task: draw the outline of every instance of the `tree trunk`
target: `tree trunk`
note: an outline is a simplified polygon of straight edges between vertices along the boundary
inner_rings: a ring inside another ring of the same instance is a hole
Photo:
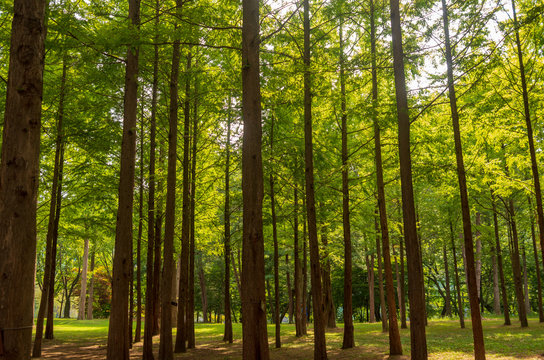
[[[172,315],[171,311],[172,303],[172,279],[174,271],[174,244],[175,222],[176,198],[177,168],[177,148],[178,126],[178,86],[180,55],[180,39],[175,37],[173,47],[172,64],[169,88],[170,92],[168,146],[167,192],[166,198],[165,219],[164,248],[163,249],[163,266],[161,290],[161,304],[159,358],[161,360],[172,360],[174,356],[173,351],[172,328]],[[181,6],[181,0],[176,1],[176,12],[179,14]],[[188,165],[184,161],[184,166]],[[174,25],[177,29],[178,24]]]
[[[91,254],[90,276],[89,293],[87,305],[87,317],[88,321],[93,319],[93,314],[94,292],[94,279],[95,257],[95,250],[93,245],[93,250]]]
[[[401,279],[400,284],[401,294],[401,298],[400,302],[401,306],[401,328],[405,329],[407,328],[406,315],[406,303],[405,296],[406,292],[405,291],[405,277],[404,254],[404,239],[402,227],[399,223],[399,228],[401,236],[399,240],[400,244],[400,255]],[[400,212],[400,207],[399,210]]]
[[[493,193],[491,193],[492,204],[493,210],[494,230],[495,240],[495,248],[497,256],[497,262],[500,281],[502,301],[505,323],[504,321],[504,325],[511,325],[509,310],[508,299],[505,283],[503,267],[502,258],[502,252],[500,243],[499,232],[499,228],[495,200]]]
[[[233,272],[234,274],[237,287],[240,298],[241,298],[242,294],[240,279],[236,264],[236,263],[234,260],[234,256],[231,250],[231,261],[233,268]],[[238,251],[239,253],[239,248]]]
[[[461,201],[466,262],[467,283],[470,303],[473,335],[475,360],[481,360],[485,359],[485,350],[479,303],[479,296],[477,282],[477,270],[475,266],[472,231],[469,206],[464,164],[459,122],[459,116],[457,108],[457,101],[454,83],[452,54],[450,44],[449,29],[448,12],[445,0],[442,0],[443,19],[445,38],[445,53],[447,65],[449,95],[454,136],[457,171]]]
[[[224,305],[225,321],[223,341],[230,343],[233,343],[233,335],[231,313],[230,277],[231,242],[230,241],[231,234],[230,223],[230,148],[231,126],[231,95],[229,94],[228,104],[229,103],[227,119],[227,135],[225,153],[226,151],[225,176],[224,224],[224,251],[225,271],[224,294]]]
[[[85,320],[85,309],[86,311],[85,303],[86,299],[87,275],[88,262],[89,250],[89,239],[87,236],[84,241],[84,251],[82,263],[82,268],[81,285],[80,290],[78,315],[77,320]]]
[[[513,200],[510,198],[508,201],[508,218],[511,231],[511,261],[513,274],[514,286],[518,310],[518,317],[522,327],[527,327],[528,325],[524,301],[524,295],[521,271],[519,248],[519,244],[516,220],[515,219],[515,212]]]
[[[375,313],[375,291],[374,268],[374,254],[370,255],[366,254],[365,257],[367,269],[368,276],[367,276],[369,292],[369,304],[368,308],[369,312],[368,321],[372,323],[376,322]],[[365,248],[366,253],[368,252]]]
[[[63,69],[61,82],[58,117],[57,122],[57,134],[55,146],[55,158],[50,203],[48,227],[46,238],[46,252],[41,299],[36,322],[35,340],[32,352],[32,357],[41,357],[41,346],[43,333],[44,317],[48,308],[49,302],[49,298],[54,291],[54,276],[56,264],[54,254],[56,251],[56,240],[54,235],[54,231],[56,220],[56,215],[59,186],[59,179],[61,171],[61,154],[63,146],[63,130],[64,104],[66,85],[66,76],[67,68],[66,59],[63,57]]]
[[[294,193],[294,207],[293,211],[294,223],[294,268],[295,306],[295,321],[296,337],[301,337],[303,334],[302,325],[304,308],[303,301],[303,289],[302,272],[299,253],[300,248],[299,244],[298,229],[298,190],[295,184]]]
[[[445,300],[445,314],[447,317],[451,317],[451,301],[450,286],[449,265],[447,255],[447,247],[446,242],[444,242],[443,247],[443,256],[445,271],[445,279],[446,283],[445,288],[446,297]]]
[[[412,179],[410,139],[410,121],[406,90],[406,84],[404,70],[404,60],[399,5],[399,0],[390,0],[393,50],[395,83],[398,121],[399,155],[400,166],[404,230],[407,252],[410,312],[411,355],[414,360],[427,359],[427,348],[425,330],[425,302],[423,295],[422,268],[420,262],[420,249],[417,234],[416,218],[415,214]]]
[[[126,67],[124,105],[123,138],[121,153],[121,163],[117,220],[115,246],[115,254],[113,264],[113,283],[111,309],[109,325],[107,360],[122,360],[129,359],[128,318],[128,296],[132,262],[132,229],[133,195],[135,170],[136,136],[137,99],[138,77],[138,59],[139,51],[138,46],[130,45],[127,54]],[[139,27],[139,0],[129,0],[129,17],[133,26]]]
[[[159,178],[157,185],[159,193],[157,204],[155,211],[155,228],[154,233],[155,237],[154,244],[153,285],[153,301],[152,334],[154,335],[158,335],[160,331],[160,325],[159,320],[161,311],[160,306],[160,294],[161,272],[161,244],[162,242],[161,237],[163,212],[163,199],[162,195],[164,194],[162,180]],[[161,146],[159,146],[159,162],[162,163],[163,155],[163,151]]]
[[[179,289],[178,302],[178,310],[177,329],[175,347],[175,353],[186,352],[187,333],[186,316],[186,310],[188,302],[188,271],[190,247],[190,182],[189,178],[190,130],[190,77],[192,58],[191,52],[189,52],[187,60],[186,75],[185,101],[184,106],[184,122],[183,165],[183,197],[182,220],[181,249],[181,265]],[[178,6],[181,6],[181,1]]]
[[[341,152],[342,168],[342,183],[343,205],[342,211],[343,217],[344,257],[344,302],[343,307],[344,331],[342,349],[354,348],[354,333],[353,320],[352,297],[352,252],[349,203],[348,143],[347,134],[347,120],[346,97],[343,40],[343,34],[342,23],[340,23],[339,31],[340,43],[340,72],[341,94],[341,122],[342,148]]]
[[[336,313],[332,294],[331,275],[330,264],[330,260],[327,248],[328,247],[327,230],[326,226],[322,226],[321,233],[322,243],[325,250],[323,262],[322,274],[323,288],[324,313],[325,325],[328,328],[336,328]]]
[[[461,295],[460,281],[459,277],[459,273],[457,263],[457,257],[455,245],[455,238],[452,221],[450,219],[450,232],[452,248],[455,279],[455,284],[457,295],[458,311],[460,326],[463,330],[465,328],[464,315],[464,310],[463,299]]]
[[[153,271],[154,255],[153,251],[154,247],[155,235],[155,187],[156,181],[155,177],[156,139],[156,121],[158,94],[158,66],[159,56],[158,45],[154,45],[153,76],[150,127],[149,173],[148,184],[148,216],[147,237],[148,243],[146,261],[146,279],[144,337],[142,352],[143,360],[154,360],[152,348],[153,324],[152,320],[154,309],[153,282],[154,275]],[[158,27],[160,19],[159,0],[155,0],[155,41],[158,42]]]
[[[288,318],[289,324],[293,324],[293,292],[291,284],[289,268],[289,255],[287,252],[285,256],[286,270],[286,277],[288,296]]]
[[[493,277],[493,313],[497,315],[501,315],[500,300],[499,276],[498,269],[496,251],[496,249],[492,248],[492,255]],[[534,231],[534,226],[533,229]]]
[[[481,216],[479,212],[476,212],[475,219],[475,224],[476,228],[475,235],[476,248],[475,257],[475,264],[476,284],[479,303],[482,304],[481,297],[481,285],[482,263],[481,259],[482,253],[482,244],[480,230],[479,232],[478,228],[481,224]]]
[[[302,279],[302,308],[303,308],[302,325],[301,326],[303,335],[307,335],[307,328],[310,316],[310,305],[309,298],[311,295],[308,291],[308,269],[307,230],[307,219],[306,212],[303,212],[303,233],[302,231],[303,246]],[[303,197],[303,209],[306,209],[305,197]]]
[[[386,309],[385,296],[383,285],[382,256],[381,244],[380,237],[380,231],[377,217],[375,217],[376,243],[376,252],[378,267],[378,282],[380,302],[380,317],[382,324],[382,332],[388,332],[388,318]]]
[[[516,8],[514,0],[512,0],[513,18],[514,21],[515,37],[520,73],[520,79],[521,83],[524,108],[524,115],[527,129],[527,133],[533,178],[537,210],[537,217],[541,249],[544,249],[544,212],[542,202],[542,196],[539,173],[534,142],[534,138],[529,103],[528,91],[525,70],[525,66],[523,58]],[[544,250],[542,253],[542,260],[544,265]]]
[[[190,240],[189,278],[189,285],[187,311],[187,347],[192,350],[196,345],[195,336],[195,306],[194,302],[195,294],[194,295],[195,281],[195,210],[196,188],[196,178],[198,126],[199,115],[198,114],[198,95],[199,87],[198,74],[195,74],[194,96],[193,107],[194,105],[193,118],[192,154],[191,177],[191,188],[190,211],[190,227],[191,231]]]
[[[263,175],[261,150],[262,144],[260,77],[260,66],[259,53],[260,39],[259,2],[255,0],[242,0],[243,14],[242,37],[242,109],[243,125],[242,167],[243,227],[243,258],[242,281],[242,299],[243,359],[260,359],[265,360],[269,359],[264,281],[265,272],[264,265],[264,245],[262,211],[263,189]]]
[[[544,315],[542,301],[542,289],[540,271],[540,267],[538,259],[538,254],[535,231],[534,211],[532,205],[530,197],[529,199],[529,205],[531,213],[531,233],[533,249],[534,258],[536,270],[537,286],[538,309],[539,315],[539,322],[544,322]]]
[[[143,229],[143,218],[144,176],[144,131],[143,108],[142,110],[140,125],[140,147],[139,186],[138,222],[137,248],[136,255],[136,322],[136,327],[134,337],[134,342],[141,342],[141,317],[142,307],[141,284],[141,245]],[[143,101],[141,105],[143,106]]]
[[[277,234],[277,223],[275,206],[274,177],[273,173],[271,171],[269,180],[270,186],[270,193],[271,209],[273,233],[274,255],[274,304],[275,340],[275,348],[281,348],[281,337],[280,332],[281,328],[280,319],[280,304],[279,281],[279,254]],[[271,154],[271,163],[274,163],[274,151],[274,118],[271,118],[270,148]]]
[[[207,297],[206,284],[203,266],[201,262],[200,260],[199,279],[201,291],[201,299],[203,315],[203,322],[206,323],[208,322],[208,304]]]
[[[524,296],[524,303],[526,314],[530,314],[531,310],[529,301],[528,286],[527,263],[525,246],[522,242],[522,252],[523,270],[523,274]]]

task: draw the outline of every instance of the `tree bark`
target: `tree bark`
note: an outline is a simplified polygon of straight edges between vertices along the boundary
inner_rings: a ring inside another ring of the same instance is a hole
[[[535,228],[534,211],[532,205],[531,199],[529,196],[529,205],[531,213],[530,220],[531,218],[531,233],[533,249],[534,261],[535,261],[537,284],[537,296],[538,302],[539,322],[544,322],[544,314],[542,302],[542,288],[540,272],[540,267],[538,259],[538,254],[536,238],[535,233]]]
[[[481,216],[479,212],[476,212],[475,219],[475,226],[477,227],[475,233],[476,250],[475,255],[475,264],[476,284],[479,303],[482,304],[481,297],[481,283],[482,263],[481,259],[482,253],[482,244],[480,230],[479,232],[478,228],[481,224]]]
[[[275,206],[274,179],[273,173],[271,171],[269,180],[270,188],[270,194],[273,235],[274,257],[274,304],[275,340],[275,348],[281,348],[281,337],[280,332],[281,328],[280,319],[280,307],[279,280],[279,254],[277,232],[277,222]],[[272,165],[274,162],[274,119],[272,116],[271,121],[270,142],[271,160]]]
[[[89,294],[87,304],[87,317],[88,321],[93,319],[93,315],[94,291],[94,278],[95,258],[95,244],[91,253],[90,275]]]
[[[498,270],[496,251],[496,248],[492,248],[492,254],[491,252],[492,257],[493,275],[493,313],[497,315],[501,315],[500,300],[499,275]]]
[[[455,284],[457,295],[457,302],[459,319],[460,323],[460,327],[463,329],[465,328],[464,315],[464,310],[463,299],[461,295],[460,281],[459,277],[459,273],[457,263],[457,257],[455,245],[455,238],[452,221],[450,219],[450,232],[452,249],[453,257],[454,268],[455,278]]]
[[[86,308],[85,304],[86,300],[87,276],[88,261],[89,253],[89,239],[87,236],[84,241],[84,251],[82,263],[82,271],[81,282],[79,302],[78,307],[79,307],[78,311],[78,315],[77,320],[85,320],[85,312]]]
[[[406,307],[405,277],[404,254],[404,238],[403,234],[402,225],[399,224],[399,228],[401,236],[399,240],[400,244],[400,252],[401,282],[400,280],[401,298],[400,302],[401,310],[401,328],[405,329],[407,328],[406,315],[407,314]],[[400,212],[400,207],[399,210]]]
[[[541,249],[544,249],[544,212],[542,202],[542,195],[534,141],[532,122],[530,112],[529,100],[524,61],[523,60],[523,56],[519,31],[519,27],[516,8],[514,0],[512,0],[513,17],[515,33],[515,40],[517,51],[520,73],[520,79],[521,83],[524,108],[524,116],[526,124],[529,149],[531,161],[531,167],[533,178],[537,211],[537,220],[538,224]],[[544,252],[543,250],[542,255],[543,265],[544,263]]]
[[[288,318],[289,324],[293,324],[293,290],[291,284],[289,266],[289,255],[287,252],[285,256],[286,270],[286,278],[288,294]]]
[[[205,276],[203,266],[201,261],[200,259],[199,274],[199,279],[201,291],[201,299],[203,315],[203,322],[206,323],[208,322],[208,307],[207,294]]]
[[[171,360],[174,358],[173,351],[172,328],[172,280],[174,269],[174,244],[175,222],[176,198],[177,168],[177,148],[178,126],[178,86],[180,55],[180,39],[175,37],[173,47],[172,64],[169,88],[170,93],[169,116],[168,151],[167,187],[165,217],[165,226],[163,256],[163,268],[161,290],[161,308],[159,358],[161,360]],[[176,1],[176,12],[179,14],[181,6],[181,0]],[[177,22],[175,27],[178,27]]]
[[[161,266],[162,259],[161,254],[162,234],[163,206],[163,197],[164,193],[163,186],[163,181],[160,177],[157,182],[157,186],[159,194],[156,208],[155,209],[155,221],[154,223],[155,227],[154,234],[155,238],[153,243],[154,247],[153,280],[153,290],[152,294],[153,298],[152,334],[157,336],[160,332],[160,322],[159,322],[161,311],[160,304]],[[159,145],[159,161],[164,169],[163,156],[163,149],[161,145]]]
[[[382,254],[380,236],[380,230],[377,217],[375,217],[376,243],[376,254],[378,266],[378,282],[380,302],[380,317],[382,324],[382,332],[388,332],[388,317],[386,309],[385,294],[383,284],[382,258]]]
[[[445,271],[445,279],[446,285],[445,291],[446,295],[445,302],[445,314],[447,317],[451,317],[451,303],[450,284],[449,267],[447,255],[447,247],[446,242],[444,242],[443,247],[443,256]]]
[[[231,312],[230,278],[230,269],[231,247],[230,236],[231,238],[230,219],[230,154],[231,120],[231,96],[229,93],[229,105],[227,119],[227,135],[225,153],[226,151],[225,176],[225,188],[224,211],[224,251],[225,271],[224,294],[224,307],[225,321],[223,341],[230,343],[233,343],[233,336]]]
[[[183,169],[183,197],[182,220],[181,249],[181,265],[179,289],[178,300],[178,310],[177,329],[175,347],[175,353],[186,352],[187,347],[186,343],[187,339],[186,310],[188,302],[188,275],[190,244],[190,182],[189,175],[190,133],[190,77],[192,58],[191,52],[189,52],[187,60],[186,75],[184,111],[184,116]],[[178,6],[181,6],[182,0],[180,2]]]
[[[138,46],[129,46],[126,61],[123,132],[123,139],[121,151],[121,163],[117,220],[115,246],[115,254],[113,264],[113,284],[111,310],[109,326],[107,360],[129,360],[128,317],[128,293],[131,274],[132,258],[132,224],[134,179],[135,171],[136,135],[138,72],[138,60],[139,50]],[[139,27],[139,0],[129,0],[129,17],[133,27]]]
[[[531,310],[529,301],[528,286],[527,263],[525,246],[523,243],[523,239],[522,242],[522,251],[523,271],[524,299],[524,303],[526,314],[530,314]]]
[[[470,303],[473,335],[475,360],[481,360],[485,359],[485,350],[479,303],[479,296],[477,282],[477,269],[475,269],[475,265],[472,230],[464,164],[459,122],[459,116],[457,108],[457,101],[454,83],[452,53],[450,43],[448,12],[445,0],[442,0],[443,20],[445,39],[445,52],[447,67],[449,95],[454,136],[457,171],[461,201],[461,207],[463,223],[464,243],[466,262],[467,283]]]
[[[55,157],[53,177],[51,192],[49,215],[48,228],[46,238],[46,254],[41,298],[36,323],[35,340],[32,352],[32,357],[41,357],[41,346],[43,333],[44,317],[47,310],[48,322],[49,318],[53,314],[48,312],[49,302],[49,296],[54,297],[54,285],[56,261],[56,246],[55,229],[57,205],[59,189],[59,180],[62,166],[61,159],[61,152],[63,152],[63,130],[64,104],[66,89],[66,75],[67,69],[66,58],[63,58],[63,70],[61,80],[59,107],[57,122],[57,134],[55,146]]]
[[[400,167],[404,229],[407,253],[410,309],[410,315],[411,355],[413,360],[427,359],[427,348],[425,330],[425,301],[423,295],[422,269],[417,231],[413,191],[410,148],[410,121],[406,90],[406,84],[404,70],[404,58],[402,42],[402,33],[400,19],[399,0],[390,0],[393,50],[395,83],[398,122],[399,156]]]
[[[263,188],[263,175],[261,150],[262,144],[260,77],[260,66],[259,53],[260,39],[259,2],[255,0],[243,0],[242,49],[242,110],[243,124],[242,169],[243,229],[242,305],[243,353],[243,360],[256,359],[268,360],[269,352],[266,323],[266,310],[264,280],[265,273],[264,266],[264,246],[262,212]]]
[[[374,268],[374,254],[369,255],[366,253],[365,257],[367,269],[368,276],[367,276],[369,292],[369,322],[372,323],[376,322],[375,313],[375,291]],[[367,250],[364,251],[367,252]]]
[[[139,184],[138,222],[137,246],[136,255],[136,327],[134,335],[134,342],[141,342],[141,317],[142,307],[141,284],[141,245],[143,230],[143,213],[144,181],[144,130],[143,109],[142,111],[140,125],[140,143],[139,145],[140,149]]]
[[[154,45],[153,74],[150,128],[149,163],[148,194],[147,241],[148,239],[146,262],[146,279],[144,337],[142,352],[143,360],[154,360],[152,348],[153,324],[152,320],[154,311],[153,296],[153,279],[155,274],[153,273],[154,253],[153,253],[155,237],[155,187],[156,181],[155,177],[156,155],[156,120],[158,96],[158,66],[159,56],[158,45]],[[155,41],[158,42],[158,27],[160,19],[160,13],[159,0],[155,0]]]
[[[294,266],[295,308],[295,323],[296,337],[300,337],[303,335],[302,324],[304,312],[303,293],[302,272],[299,253],[300,248],[299,244],[298,227],[298,190],[295,184],[294,193],[294,206],[293,210],[294,224]]]
[[[508,299],[505,283],[503,267],[502,258],[502,252],[500,243],[499,230],[495,200],[493,193],[491,193],[492,204],[493,210],[494,232],[495,238],[495,248],[497,256],[497,262],[500,281],[502,302],[505,320],[504,325],[511,325],[509,310]]]
[[[325,250],[324,255],[322,272],[323,290],[323,295],[324,307],[325,311],[324,316],[325,326],[328,328],[336,328],[336,313],[332,293],[330,262],[329,254],[327,248],[328,247],[327,228],[324,226],[322,226],[321,231],[321,237],[323,246]]]

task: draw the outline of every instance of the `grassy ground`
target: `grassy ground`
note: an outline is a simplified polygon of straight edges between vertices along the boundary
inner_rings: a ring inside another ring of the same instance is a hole
[[[104,359],[107,339],[108,320],[79,321],[73,320],[55,320],[55,340],[44,342],[44,359]],[[539,324],[537,319],[530,320],[528,329],[521,329],[518,322],[506,328],[500,319],[489,319],[484,321],[484,331],[487,359],[544,359],[544,324]],[[388,335],[381,333],[381,324],[355,324],[355,336],[356,348],[348,350],[340,350],[343,335],[341,327],[327,332],[327,346],[330,359],[387,359]],[[469,321],[466,329],[460,329],[457,321],[449,320],[431,320],[427,329],[427,337],[430,359],[473,359],[472,334]],[[241,359],[241,340],[242,332],[240,324],[234,324],[233,328],[235,340],[234,344],[226,344],[222,342],[223,328],[222,324],[197,324],[195,328],[196,333],[197,349],[191,350],[184,354],[179,354],[175,359]],[[307,337],[296,338],[294,325],[283,324],[281,333],[282,337],[282,349],[274,349],[274,325],[269,325],[271,359],[313,359],[313,340],[311,328]],[[402,330],[401,334],[404,353],[410,355],[409,330]],[[130,357],[136,359],[141,357],[141,344],[135,344]],[[154,340],[158,344],[159,340],[157,336]],[[409,358],[405,356],[397,359]]]

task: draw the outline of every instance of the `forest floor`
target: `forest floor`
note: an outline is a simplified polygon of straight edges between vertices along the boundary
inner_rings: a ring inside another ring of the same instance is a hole
[[[43,350],[43,359],[82,359],[92,360],[105,359],[108,327],[108,320],[87,320],[81,321],[65,319],[55,320],[55,340],[45,340]],[[544,359],[544,325],[535,318],[529,320],[529,328],[521,329],[517,321],[510,327],[503,326],[501,319],[488,319],[484,321],[484,331],[487,359]],[[327,346],[329,359],[388,359],[388,335],[381,332],[381,324],[355,323],[355,337],[356,347],[348,350],[341,350],[343,332],[341,328],[334,329],[327,331]],[[427,329],[427,340],[430,359],[444,360],[473,359],[472,333],[469,320],[466,329],[460,329],[458,321],[450,320],[431,320]],[[234,338],[236,339],[232,345],[222,342],[223,324],[195,324],[197,348],[182,354],[176,354],[176,359],[204,359],[208,360],[241,359],[242,352],[241,339],[242,332],[240,324],[233,324]],[[313,338],[310,326],[307,337],[296,338],[294,325],[282,324],[281,331],[282,348],[278,349],[274,348],[274,325],[269,325],[270,358],[281,360],[313,359]],[[404,353],[410,355],[410,331],[402,328],[401,335]],[[131,351],[131,359],[141,359],[142,343],[137,343]],[[158,352],[158,336],[154,338],[155,351]],[[399,356],[391,359],[409,359],[409,356]]]

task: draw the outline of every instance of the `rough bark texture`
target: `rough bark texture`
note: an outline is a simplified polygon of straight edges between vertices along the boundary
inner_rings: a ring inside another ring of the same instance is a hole
[[[224,251],[225,271],[224,294],[224,305],[225,321],[223,341],[230,343],[233,343],[233,336],[231,312],[230,278],[230,268],[231,248],[231,244],[230,240],[231,236],[230,221],[230,147],[231,125],[231,99],[229,94],[229,109],[227,121],[227,136],[225,152],[226,152],[225,175],[225,191],[224,214]]]
[[[400,281],[401,297],[400,295],[401,317],[401,328],[406,329],[407,325],[406,319],[407,321],[406,301],[405,280],[405,276],[404,253],[404,238],[402,229],[402,225],[399,224],[400,232],[401,236],[399,240],[400,244],[400,265],[401,269],[400,274],[401,279]],[[400,207],[399,210],[400,212]]]
[[[461,202],[461,206],[463,225],[464,243],[466,262],[466,271],[473,332],[475,360],[481,360],[485,359],[485,351],[483,333],[479,304],[479,295],[477,281],[477,271],[475,265],[472,230],[464,164],[459,123],[459,116],[457,108],[457,101],[454,83],[452,52],[450,44],[448,12],[445,0],[442,0],[443,17],[443,21],[445,37],[445,52],[447,67],[448,83],[450,104],[454,137],[458,179]]]
[[[135,167],[136,143],[137,94],[138,82],[138,59],[139,51],[138,46],[129,46],[126,61],[123,132],[123,138],[121,150],[121,162],[119,192],[115,245],[115,254],[113,262],[113,283],[111,309],[109,325],[107,360],[129,360],[128,317],[128,298],[130,278],[132,274],[132,228],[133,198]],[[139,0],[129,0],[129,18],[134,27],[139,26]]]
[[[538,304],[539,322],[544,322],[544,314],[542,300],[542,288],[540,271],[540,267],[538,257],[538,252],[536,239],[535,232],[535,224],[532,205],[530,198],[529,197],[529,202],[531,210],[531,233],[533,249],[534,261],[535,261],[537,284],[537,296]]]
[[[255,0],[243,0],[242,51],[242,108],[243,124],[242,173],[243,225],[242,309],[243,347],[243,360],[256,359],[267,360],[269,356],[267,330],[264,275],[264,246],[262,212],[263,188],[263,175],[261,150],[262,142],[260,75],[259,47],[260,43],[259,1]]]
[[[324,259],[322,259],[323,266],[322,269],[323,293],[324,310],[325,310],[324,316],[325,326],[328,328],[336,328],[336,313],[332,293],[330,260],[327,248],[328,246],[327,228],[324,226],[322,226],[321,231],[321,236],[323,247],[325,250],[323,255]]]
[[[299,252],[300,248],[299,244],[298,223],[298,190],[295,185],[294,192],[294,206],[293,210],[294,224],[294,271],[295,313],[295,330],[296,337],[300,337],[303,335],[302,324],[304,313],[303,293],[302,272]]]
[[[481,297],[481,286],[482,264],[481,258],[482,256],[482,247],[481,234],[478,229],[481,224],[481,214],[478,212],[476,212],[475,219],[475,224],[476,228],[475,235],[476,248],[475,255],[475,263],[476,285],[479,303],[482,304]]]
[[[527,263],[525,246],[522,242],[522,250],[523,272],[523,277],[524,299],[524,303],[526,314],[530,314],[531,310],[529,301],[528,286]]]
[[[44,317],[48,308],[50,295],[54,293],[54,276],[56,264],[54,253],[56,253],[56,240],[54,234],[55,230],[57,204],[59,189],[59,179],[61,171],[61,153],[63,150],[63,129],[64,107],[64,102],[66,90],[66,76],[67,68],[66,59],[63,59],[63,69],[61,82],[58,117],[57,120],[57,134],[55,146],[55,157],[53,177],[51,192],[48,227],[46,238],[46,253],[44,271],[44,276],[42,286],[42,293],[36,322],[35,339],[32,353],[32,357],[41,357],[41,346],[43,333]]]
[[[511,325],[510,315],[509,313],[508,296],[506,290],[504,275],[502,257],[502,252],[500,243],[499,230],[495,200],[493,193],[491,193],[493,212],[494,229],[495,239],[495,248],[497,256],[497,262],[500,281],[502,306],[503,304],[504,318],[505,320],[504,325]]]
[[[172,323],[171,305],[172,293],[172,280],[174,269],[174,262],[173,258],[174,248],[175,218],[176,201],[177,163],[178,111],[178,86],[180,55],[180,40],[176,38],[173,45],[172,63],[169,87],[170,94],[169,115],[168,152],[167,189],[165,215],[165,228],[163,254],[163,268],[161,290],[161,320],[160,333],[159,356],[159,360],[169,360],[173,359]],[[182,3],[178,1],[176,3],[178,14]]]
[[[80,292],[78,308],[78,315],[77,320],[85,320],[86,303],[87,281],[88,258],[89,256],[89,239],[87,236],[84,241],[84,250],[82,262],[82,270]]]
[[[493,246],[492,253],[493,278],[493,313],[497,315],[501,315],[500,300],[500,296],[499,277],[498,266],[497,261],[496,250]],[[534,231],[534,225],[533,228]]]
[[[425,302],[423,294],[422,270],[414,204],[411,163],[410,134],[410,121],[406,90],[406,85],[404,69],[404,58],[399,6],[399,0],[390,0],[395,83],[398,123],[399,155],[403,213],[405,239],[406,243],[408,272],[410,311],[411,356],[413,360],[427,359],[427,349],[425,329]]]
[[[144,184],[144,130],[143,109],[141,112],[139,147],[140,153],[139,176],[139,191],[138,214],[138,229],[137,238],[136,261],[136,327],[134,335],[134,343],[141,341],[141,314],[142,310],[141,277],[141,245],[143,230]]]
[[[183,169],[183,194],[182,223],[181,246],[181,265],[179,289],[178,300],[178,310],[177,329],[175,347],[175,352],[185,352],[187,348],[187,337],[186,310],[188,302],[188,274],[190,247],[190,185],[189,174],[190,134],[190,75],[192,59],[191,53],[189,53],[187,60],[184,111],[184,116]]]

